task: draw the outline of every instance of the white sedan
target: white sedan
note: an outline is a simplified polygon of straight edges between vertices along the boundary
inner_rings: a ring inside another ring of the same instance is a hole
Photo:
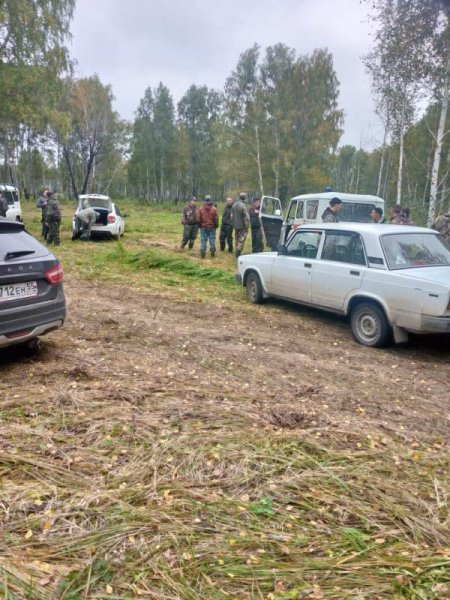
[[[277,297],[349,316],[353,335],[359,343],[372,347],[386,346],[393,336],[396,343],[408,340],[408,333],[450,333],[450,248],[436,231],[420,227],[353,223],[329,223],[301,227],[294,231],[285,244],[279,246],[278,251],[244,255],[238,258],[238,280],[246,287],[249,300],[258,304],[270,297]]]
[[[125,227],[125,222],[124,218],[126,215],[122,214],[116,204],[114,204],[109,196],[97,194],[79,195],[79,203],[73,218],[72,228],[74,232],[76,228],[75,218],[78,212],[87,206],[91,207],[98,213],[98,217],[94,226],[92,226],[91,233],[92,237],[111,237],[117,240],[124,235]]]

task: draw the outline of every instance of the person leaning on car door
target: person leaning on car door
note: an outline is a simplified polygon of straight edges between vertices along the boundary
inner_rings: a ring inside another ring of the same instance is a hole
[[[237,201],[233,204],[231,212],[231,219],[235,232],[236,257],[238,258],[241,254],[244,247],[249,227],[249,222],[250,222],[248,210],[246,206],[246,202],[247,196],[245,192],[241,192]]]
[[[322,218],[322,222],[327,223],[335,223],[339,222],[338,216],[341,211],[343,207],[342,199],[335,197],[330,200],[329,207],[326,208],[321,217]]]

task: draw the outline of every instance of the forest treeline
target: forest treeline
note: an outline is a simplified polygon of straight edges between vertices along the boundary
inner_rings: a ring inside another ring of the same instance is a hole
[[[66,47],[75,0],[3,0],[0,9],[0,82],[1,86],[0,125],[1,182],[15,182],[26,195],[35,196],[43,185],[49,185],[71,198],[88,191],[149,202],[165,200],[183,201],[191,194],[211,193],[218,199],[243,189],[251,193],[275,195],[283,199],[296,194],[323,190],[328,186],[341,192],[380,194],[391,204],[398,202],[411,206],[420,222],[449,207],[450,139],[450,118],[448,114],[449,38],[449,16],[445,3],[437,0],[381,0],[366,3],[374,33],[372,51],[363,59],[372,79],[373,93],[384,134],[374,150],[339,145],[345,123],[339,100],[339,84],[330,51],[322,47],[304,56],[282,43],[265,48],[255,45],[243,52],[220,90],[192,84],[177,104],[165,82],[147,88],[136,109],[134,122],[125,122],[114,109],[113,89],[96,75],[79,79],[73,77],[71,60]]]

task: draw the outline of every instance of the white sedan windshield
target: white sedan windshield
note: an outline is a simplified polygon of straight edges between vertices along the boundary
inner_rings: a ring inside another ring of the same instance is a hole
[[[416,268],[418,267],[450,265],[450,249],[442,237],[431,233],[404,233],[402,234],[389,234],[381,237],[381,242],[385,253],[389,268],[394,269]]]

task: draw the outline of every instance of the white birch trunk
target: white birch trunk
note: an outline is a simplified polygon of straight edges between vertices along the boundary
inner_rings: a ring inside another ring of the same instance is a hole
[[[436,139],[434,157],[431,177],[429,206],[427,224],[429,228],[434,223],[436,214],[436,204],[438,189],[438,182],[440,162],[442,151],[443,142],[445,130],[445,125],[448,107],[449,76],[447,75],[445,80],[438,128]]]
[[[382,178],[384,166],[386,149],[386,145],[388,128],[388,123],[386,123],[384,130],[382,149],[380,164],[379,172],[378,176],[377,191],[376,196],[380,196],[382,184]]]
[[[400,133],[399,146],[400,144],[399,153],[399,161],[397,181],[397,204],[401,204],[402,183],[403,171],[404,149],[404,109],[403,107],[402,112],[400,128]]]
[[[264,190],[262,172],[261,160],[260,149],[259,126],[255,124],[255,130],[256,152],[256,158],[258,173],[258,177],[261,194],[262,195],[264,195]]]

